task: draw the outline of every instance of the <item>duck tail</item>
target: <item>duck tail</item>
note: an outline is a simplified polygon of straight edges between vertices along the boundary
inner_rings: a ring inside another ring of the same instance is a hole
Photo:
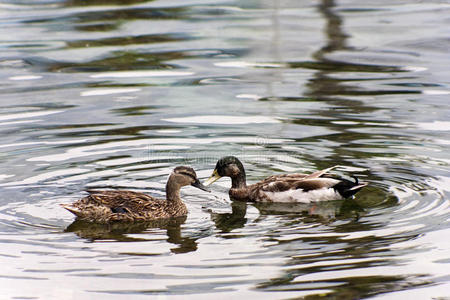
[[[79,209],[75,207],[70,204],[60,204],[60,206],[77,216],[80,217],[82,213]]]
[[[354,186],[348,190],[350,190],[350,191],[354,190],[358,191],[362,188],[368,185],[369,184],[365,182],[359,183],[358,178],[354,176],[352,176],[355,180]]]
[[[355,182],[352,182],[348,180],[344,180],[342,181],[334,187],[344,198],[348,198],[353,196],[364,187],[368,185],[368,183],[363,182],[359,182],[359,181],[355,176],[351,176],[354,178]]]

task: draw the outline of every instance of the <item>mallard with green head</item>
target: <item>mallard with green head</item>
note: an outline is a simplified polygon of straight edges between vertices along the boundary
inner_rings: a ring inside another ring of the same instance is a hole
[[[322,201],[340,200],[351,197],[368,184],[366,183],[360,183],[356,177],[354,182],[344,179],[332,177],[325,173],[338,166],[336,166],[309,174],[302,174],[298,173],[275,175],[269,177],[257,183],[251,185],[247,185],[246,180],[246,176],[244,167],[240,160],[233,156],[227,156],[218,160],[215,168],[210,178],[204,184],[208,186],[222,177],[231,177],[232,185],[229,191],[230,199],[235,200],[258,202],[263,202],[308,203]]]
[[[121,221],[124,222],[147,221],[185,216],[187,215],[188,211],[186,206],[180,198],[180,189],[184,186],[190,185],[203,190],[208,191],[206,187],[200,183],[195,172],[192,168],[184,166],[180,166],[175,168],[169,177],[166,186],[166,199],[158,199],[143,193],[124,190],[88,190],[89,195],[71,204],[62,204],[60,205],[78,217],[78,219],[98,223],[105,223]]]

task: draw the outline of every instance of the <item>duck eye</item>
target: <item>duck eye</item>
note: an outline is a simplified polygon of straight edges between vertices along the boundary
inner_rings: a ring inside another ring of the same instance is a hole
[[[185,172],[183,172],[179,173],[185,176],[189,177],[193,180],[194,180],[195,182],[196,178],[193,174]]]

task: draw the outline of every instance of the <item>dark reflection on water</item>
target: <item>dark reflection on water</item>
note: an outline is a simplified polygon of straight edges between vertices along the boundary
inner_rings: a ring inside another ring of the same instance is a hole
[[[135,53],[128,51],[127,52],[117,51],[112,57],[108,57],[97,60],[81,63],[62,62],[43,60],[39,58],[29,58],[26,62],[35,67],[44,67],[46,71],[55,72],[89,72],[112,71],[128,70],[157,69],[172,69],[177,66],[165,63],[165,61],[176,59],[181,59],[186,57],[183,53],[175,52],[169,53],[165,52],[161,53]]]
[[[171,8],[128,8],[109,10],[86,12],[78,12],[74,14],[70,14],[60,18],[42,19],[37,19],[26,21],[24,22],[29,24],[42,23],[87,23],[95,21],[96,22],[109,22],[107,21],[122,22],[127,20],[146,19],[144,20],[152,19],[156,20],[163,19],[176,19],[181,18],[187,9],[182,7],[175,7]]]
[[[225,51],[213,49],[209,49],[203,53],[185,51],[184,52],[176,51],[166,51],[160,52],[152,51],[148,53],[143,52],[123,51],[115,51],[111,56],[91,61],[87,61],[83,63],[78,62],[60,61],[54,61],[39,57],[31,57],[26,59],[26,63],[36,69],[51,72],[66,72],[70,73],[77,72],[97,72],[118,71],[141,70],[160,70],[183,69],[182,67],[168,61],[185,59],[204,58],[221,55],[236,55],[240,50],[235,50]],[[123,84],[115,86],[146,86],[142,84]],[[63,88],[75,87],[77,85],[64,85]],[[86,41],[77,41],[74,43],[86,43]],[[118,46],[125,43],[123,42],[115,45]],[[90,84],[92,87],[99,84],[94,85]]]
[[[64,7],[65,6],[91,6],[108,5],[106,6],[115,5],[129,5],[142,3],[153,2],[150,0],[69,0],[63,2]]]
[[[145,44],[160,43],[171,42],[175,42],[187,40],[191,37],[187,36],[172,34],[154,34],[152,35],[126,36],[127,37],[114,37],[102,39],[88,40],[82,40],[72,41],[67,43],[67,48],[95,47],[110,46],[124,46],[128,45]]]
[[[360,214],[364,212],[364,210],[361,206],[352,199],[349,199],[345,201],[334,201],[323,203],[316,203],[306,204],[300,203],[296,204],[292,203],[258,203],[254,205],[259,210],[261,214],[293,214],[297,217],[302,216],[305,222],[316,222],[318,221],[327,223],[335,221],[337,219],[344,219],[344,220],[353,218],[358,221]]]
[[[347,240],[343,241],[336,237],[305,237],[287,241],[283,240],[278,243],[313,244],[319,249],[322,244],[325,249],[328,245],[345,244],[336,252],[330,252],[322,251],[313,256],[293,258],[287,262],[288,270],[281,277],[272,279],[268,282],[258,285],[258,287],[268,291],[272,290],[283,291],[295,290],[297,291],[308,290],[320,287],[333,287],[333,297],[358,299],[369,297],[388,292],[398,291],[409,288],[428,285],[431,283],[424,274],[404,275],[385,274],[376,276],[352,276],[355,270],[361,270],[373,267],[390,267],[401,264],[395,261],[397,253],[380,249],[387,248],[394,244],[414,239],[417,235],[408,236],[383,238],[369,237],[363,239]],[[369,225],[365,227],[355,222],[350,223],[336,227],[336,232],[348,232],[365,230],[369,231],[376,228]],[[336,278],[324,275],[324,279],[317,278],[313,280],[309,279],[311,274],[335,274]],[[320,297],[316,295],[307,298],[315,299]]]
[[[247,210],[247,203],[238,201],[233,201],[235,202],[231,202],[231,209],[232,209],[231,213],[218,213],[211,211],[209,211],[211,219],[214,223],[217,229],[218,229],[222,232],[230,232],[234,230],[234,229],[243,228],[247,222],[246,214]]]
[[[440,1],[408,1],[365,3],[354,1],[261,1],[255,2],[98,0],[90,1],[1,1],[0,6],[0,87],[3,101],[0,106],[0,239],[5,246],[0,252],[2,295],[8,298],[81,299],[104,295],[121,298],[148,296],[248,298],[287,299],[436,298],[449,296],[448,251],[450,247],[443,237],[449,235],[449,182],[448,37],[448,5]],[[189,209],[188,218],[154,223],[98,225],[79,222],[57,205],[74,201],[87,188],[117,188],[138,190],[161,198],[168,175],[176,165],[192,165],[202,180],[209,176],[218,158],[232,154],[243,160],[250,184],[275,173],[310,172],[339,164],[333,172],[348,179],[352,174],[371,184],[350,200],[319,204],[258,204],[234,202],[228,198],[229,181],[216,182],[210,195],[201,195],[191,188],[182,189],[182,197]]]
[[[197,250],[197,244],[194,238],[183,237],[181,231],[181,225],[185,223],[187,217],[180,217],[180,218],[165,220],[158,220],[150,222],[126,223],[97,224],[80,220],[76,220],[66,228],[65,232],[73,232],[80,237],[88,240],[92,242],[99,240],[112,240],[120,242],[133,242],[146,241],[146,238],[129,236],[131,234],[139,234],[151,228],[157,228],[166,230],[167,237],[167,242],[178,245],[178,247],[170,249],[174,253],[185,253]]]

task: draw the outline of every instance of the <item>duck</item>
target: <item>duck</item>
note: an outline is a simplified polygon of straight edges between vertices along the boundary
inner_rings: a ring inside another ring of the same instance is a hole
[[[186,206],[180,198],[180,191],[181,187],[189,185],[205,191],[210,191],[198,179],[195,171],[191,167],[183,166],[178,166],[172,172],[167,180],[166,189],[166,199],[159,199],[143,193],[125,190],[87,190],[89,195],[71,204],[61,204],[61,206],[76,216],[80,220],[97,223],[151,221],[155,220],[182,217],[187,215],[188,211]]]
[[[308,174],[297,173],[274,175],[266,178],[261,181],[251,185],[247,185],[246,180],[246,175],[244,167],[240,160],[233,156],[226,156],[219,159],[212,174],[204,183],[206,187],[223,177],[230,177],[232,186],[229,191],[229,195],[232,200],[237,200],[251,202],[269,202],[292,203],[309,203],[325,201],[341,200],[352,197],[360,190],[368,184],[359,182],[357,178],[353,176],[355,182],[345,179],[332,177],[326,173],[337,167],[335,166]]]

